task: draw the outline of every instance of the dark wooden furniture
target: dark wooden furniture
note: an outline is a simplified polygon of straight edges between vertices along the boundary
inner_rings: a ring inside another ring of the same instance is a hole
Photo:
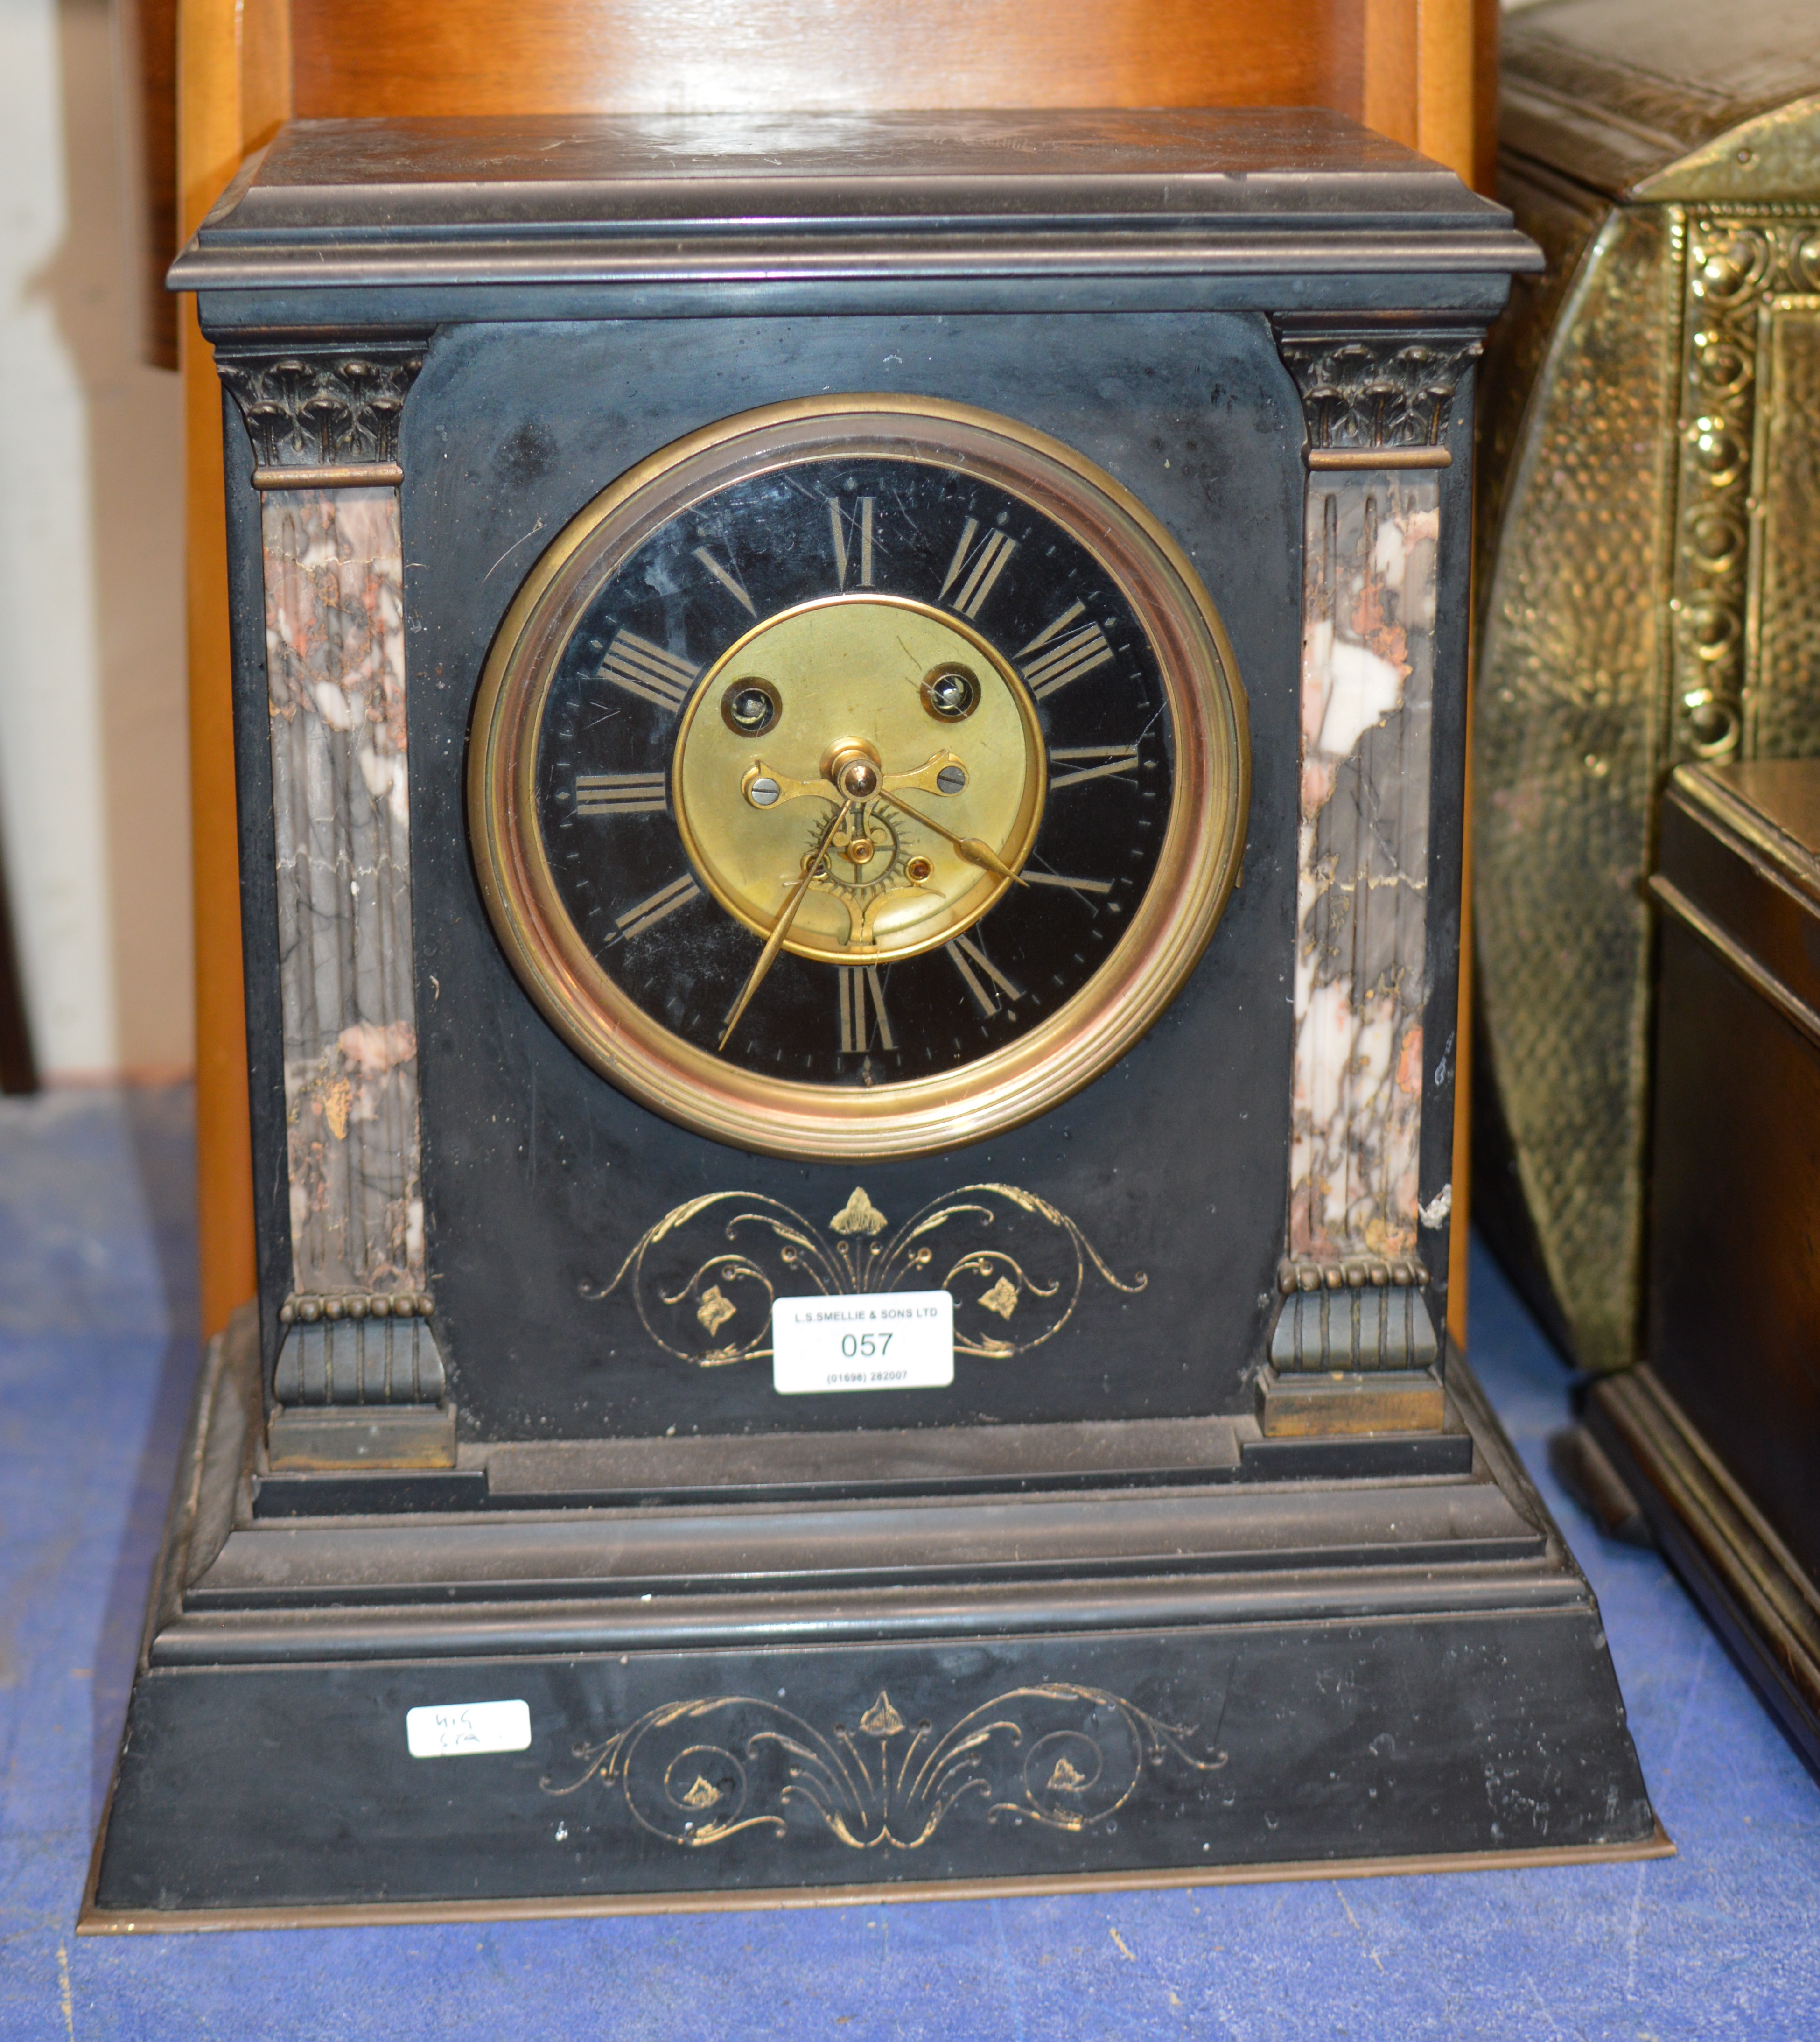
[[[31,1042],[13,924],[3,855],[0,857],[0,1092],[10,1095],[30,1093],[37,1090],[38,1076]]]
[[[1678,771],[1663,813],[1660,867],[1651,884],[1661,931],[1646,1363],[1595,1387],[1585,1422],[1673,1561],[1811,1765],[1820,1769],[1820,762],[1762,762]]]

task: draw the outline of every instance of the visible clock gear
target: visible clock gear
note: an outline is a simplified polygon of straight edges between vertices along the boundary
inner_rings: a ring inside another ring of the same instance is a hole
[[[866,804],[856,825],[850,810],[847,828],[838,831],[818,864],[820,869],[811,887],[842,898],[851,917],[851,943],[857,947],[871,946],[871,920],[875,910],[893,891],[920,883],[909,877],[910,858],[897,832],[874,805]],[[923,858],[923,878],[929,877],[929,862]]]
[[[904,882],[903,868],[907,860],[898,833],[876,805],[867,804],[857,825],[851,810],[847,829],[837,832],[822,862],[825,873],[815,883],[839,892],[874,893]]]

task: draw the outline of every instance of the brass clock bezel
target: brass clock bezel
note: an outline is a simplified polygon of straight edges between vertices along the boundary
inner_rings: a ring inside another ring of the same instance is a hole
[[[1153,1026],[1199,961],[1228,901],[1242,854],[1250,788],[1247,702],[1224,625],[1187,556],[1160,522],[1119,483],[1058,440],[981,408],[924,397],[864,393],[784,402],[741,413],[673,442],[629,471],[572,518],[531,571],[495,634],[476,700],[467,764],[468,830],[478,878],[494,928],[518,977],[549,1023],[587,1063],[636,1100],[683,1126],[740,1149],[796,1159],[855,1161],[932,1153],[1023,1124],[1058,1104],[1107,1069]],[[1066,526],[1114,578],[1155,648],[1175,731],[1175,781],[1162,849],[1143,898],[1099,969],[1056,1011],[1005,1047],[936,1076],[862,1087],[813,1084],[748,1071],[676,1036],[629,999],[595,962],[560,901],[537,827],[533,782],[549,675],[608,564],[622,557],[686,506],[741,476],[810,458],[918,458],[980,475]]]

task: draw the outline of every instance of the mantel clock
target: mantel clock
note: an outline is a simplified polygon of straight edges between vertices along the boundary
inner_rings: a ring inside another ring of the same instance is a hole
[[[232,184],[179,261],[224,380],[260,1294],[212,1350],[87,1918],[91,1928],[447,1907],[592,1906],[1225,1873],[1247,1865],[1659,1849],[1590,1595],[1446,1340],[1472,365],[1530,246],[1447,173],[1332,116],[1191,113],[292,124]]]

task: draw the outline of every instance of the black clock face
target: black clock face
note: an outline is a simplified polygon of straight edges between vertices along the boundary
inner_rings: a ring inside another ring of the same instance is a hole
[[[676,1038],[755,1075],[841,1088],[927,1078],[992,1054],[1050,1017],[1105,964],[1154,878],[1169,818],[1176,739],[1157,652],[1113,575],[1080,534],[999,484],[935,460],[877,456],[805,460],[743,476],[690,503],[603,568],[551,656],[529,781],[533,820],[556,900],[591,957],[624,997]]]
[[[468,757],[468,822],[476,870],[499,939],[529,995],[579,1055],[633,1097],[711,1138],[795,1158],[927,1154],[1034,1118],[1089,1082],[1143,1036],[1195,967],[1222,912],[1242,851],[1248,771],[1245,702],[1219,616],[1176,540],[1118,482],[1064,444],[1000,415],[934,399],[862,395],[781,402],[718,422],[664,448],[608,486],[556,535],[515,595],[488,656]]]

